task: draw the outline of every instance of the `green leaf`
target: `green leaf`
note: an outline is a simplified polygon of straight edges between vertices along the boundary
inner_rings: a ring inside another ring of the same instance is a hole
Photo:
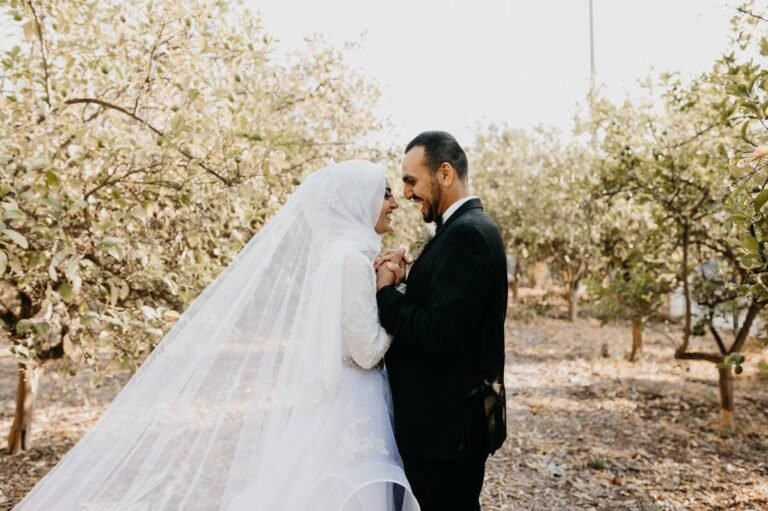
[[[55,188],[60,186],[61,184],[60,180],[56,174],[51,170],[46,170],[45,175],[45,180],[48,187]]]
[[[738,103],[738,106],[742,107],[742,108],[750,111],[756,115],[760,115],[759,107],[753,102],[751,101],[743,100]]]
[[[31,330],[33,327],[33,322],[29,320],[21,320],[17,322],[16,326],[16,330],[17,334],[24,334]]]
[[[45,336],[49,333],[50,329],[50,325],[46,322],[36,322],[38,323],[34,323],[34,328],[38,336]]]
[[[177,134],[184,129],[184,117],[180,114],[175,114],[171,119],[170,126],[171,130],[171,134]]]
[[[752,255],[746,255],[748,256],[743,256],[740,260],[741,265],[745,268],[750,269],[757,268],[761,266],[759,259],[759,257]]]
[[[44,197],[41,202],[45,205],[54,210],[59,210],[61,207],[60,203],[54,198],[52,197]]]
[[[742,246],[748,250],[755,253],[759,253],[759,244],[756,238],[752,236],[748,236],[742,241]]]
[[[33,19],[24,23],[23,27],[23,31],[24,37],[26,41],[34,41],[38,36],[38,31],[36,22]]]
[[[738,95],[746,99],[750,99],[750,92],[746,85],[744,84],[738,84],[736,90]]]
[[[10,229],[6,229],[2,231],[4,235],[20,247],[24,249],[28,249],[28,242],[26,238],[22,234],[17,231]]]
[[[760,54],[763,56],[768,56],[768,40],[766,37],[762,37],[760,41]]]
[[[742,227],[746,227],[751,219],[745,215],[739,214],[735,214],[730,216],[726,220]]]
[[[754,206],[755,213],[759,212],[768,199],[768,189],[761,191],[755,199]]]
[[[245,138],[253,142],[259,142],[263,141],[263,136],[257,133],[240,132],[236,135],[242,138]]]
[[[9,209],[4,212],[3,219],[5,221],[19,220],[25,218],[25,214],[21,211],[17,209]]]
[[[62,299],[67,302],[71,300],[73,296],[73,288],[69,282],[64,282],[59,289],[59,293]]]

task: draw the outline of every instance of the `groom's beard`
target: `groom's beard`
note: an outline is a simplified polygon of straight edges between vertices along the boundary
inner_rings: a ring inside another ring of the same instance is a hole
[[[439,206],[442,196],[442,189],[439,185],[436,179],[433,179],[431,186],[431,199],[426,203],[427,207],[423,217],[424,223],[430,223],[435,221],[439,214]]]

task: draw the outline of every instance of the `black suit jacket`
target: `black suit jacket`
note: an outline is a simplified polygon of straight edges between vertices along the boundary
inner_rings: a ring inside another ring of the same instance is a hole
[[[504,246],[497,226],[484,212],[479,199],[471,199],[461,206],[437,232],[423,250],[408,275],[406,293],[402,294],[393,286],[385,286],[377,294],[381,323],[394,338],[385,360],[392,390],[396,439],[401,454],[424,459],[459,459],[495,452],[506,437],[505,394],[503,382],[504,358],[504,325],[507,307],[507,276]]]

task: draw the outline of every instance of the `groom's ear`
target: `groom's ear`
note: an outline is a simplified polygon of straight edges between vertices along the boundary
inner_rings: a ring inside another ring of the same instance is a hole
[[[447,162],[443,162],[437,170],[436,174],[439,182],[444,188],[448,188],[452,186],[454,182],[457,178],[456,172],[454,168],[451,164]]]

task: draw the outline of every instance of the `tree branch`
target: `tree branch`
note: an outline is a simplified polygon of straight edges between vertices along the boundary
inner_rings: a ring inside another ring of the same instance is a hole
[[[736,10],[751,17],[758,19],[765,22],[768,22],[768,19],[765,18],[750,11],[740,7],[737,7]]]
[[[84,194],[84,199],[86,200],[91,196],[100,190],[106,187],[120,182],[131,175],[143,172],[143,169],[139,168],[128,169],[123,175],[116,175],[110,176],[105,179],[86,192]]]
[[[316,155],[310,157],[283,170],[284,173],[290,173],[319,158],[320,156]]]
[[[691,352],[690,353],[677,350],[675,353],[675,358],[681,360],[695,360],[708,361],[717,364],[722,363],[725,358],[721,355],[711,353]]]
[[[134,115],[138,110],[139,103],[141,96],[141,91],[146,83],[147,89],[147,94],[151,93],[151,76],[156,53],[160,46],[169,42],[171,38],[161,41],[165,29],[168,22],[164,22],[159,29],[156,40],[150,52],[145,79],[139,86],[139,92],[136,97],[133,108]]]
[[[36,11],[31,1],[32,0],[27,0],[27,4],[31,11],[37,27],[37,33],[41,46],[41,54],[43,62],[45,84],[46,102],[50,108],[51,105],[50,88],[49,83],[50,81],[46,50],[42,30],[42,26]]]
[[[708,326],[715,340],[722,355],[726,355],[727,351],[725,346],[719,333],[713,325],[711,321],[709,321]]]
[[[728,353],[740,352],[748,338],[751,327],[754,320],[758,314],[768,303],[768,301],[759,301],[753,300],[748,310],[744,321],[732,346]]]
[[[134,113],[121,106],[110,103],[106,101],[94,98],[75,98],[64,101],[66,105],[83,104],[96,104],[108,109],[117,111],[135,120],[146,127],[157,135],[162,137],[165,134],[160,130],[152,125],[146,120]],[[214,176],[228,186],[233,185],[232,181],[224,176],[220,173],[201,161],[195,162],[208,173]],[[189,160],[195,159],[193,155],[186,150],[177,148],[178,151]]]
[[[666,147],[669,149],[677,149],[689,143],[694,141],[701,136],[705,134],[716,127],[716,125],[712,125],[698,132],[689,138],[683,141],[673,145]]]
[[[96,98],[76,98],[67,100],[64,103],[68,105],[81,104],[96,104],[108,109],[114,110],[120,112],[142,124],[159,136],[164,136],[163,132],[153,126],[147,121],[137,115],[122,107]]]

